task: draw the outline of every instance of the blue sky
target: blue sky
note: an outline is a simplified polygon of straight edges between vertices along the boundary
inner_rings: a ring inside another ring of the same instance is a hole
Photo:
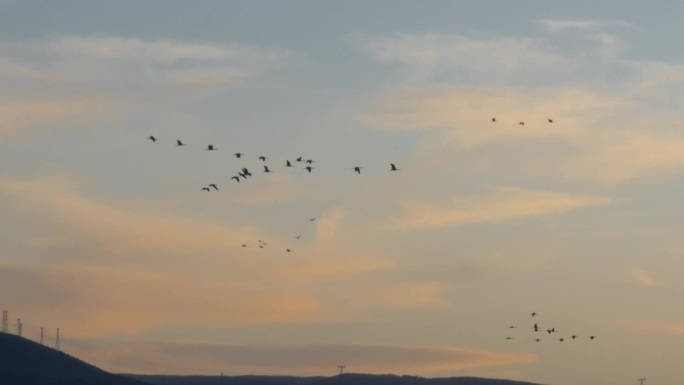
[[[681,309],[681,169],[684,164],[681,106],[684,69],[678,45],[682,7],[678,3],[506,1],[245,2],[0,2],[0,225],[0,304],[22,320],[26,337],[37,339],[39,328],[61,328],[63,350],[115,372],[190,374],[334,374],[341,363],[354,372],[511,378],[552,384],[589,383],[619,384],[645,377],[652,383],[679,380],[684,314]],[[238,183],[230,179],[244,166],[255,175]],[[311,174],[293,159],[314,159]],[[220,190],[201,192],[211,182]],[[402,171],[388,172],[392,162]],[[262,173],[264,163],[275,172]]]

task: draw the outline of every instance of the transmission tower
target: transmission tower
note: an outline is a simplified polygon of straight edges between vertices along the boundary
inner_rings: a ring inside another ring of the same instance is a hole
[[[338,367],[340,370],[340,375],[342,375],[344,371],[344,370],[346,367],[346,365],[338,365]]]
[[[646,378],[639,378],[638,380],[640,384],[641,385],[643,385],[646,380]]]
[[[55,346],[55,350],[60,351],[60,330],[58,327],[56,330],[56,337]]]
[[[17,336],[22,337],[22,325],[21,318],[18,318],[17,323]]]
[[[2,331],[3,333],[7,333],[8,331],[8,311],[4,310],[2,313]]]
[[[40,344],[43,345],[44,345],[44,329],[42,326],[40,329]]]

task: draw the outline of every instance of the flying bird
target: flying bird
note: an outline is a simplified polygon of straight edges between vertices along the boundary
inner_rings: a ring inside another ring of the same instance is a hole
[[[233,154],[236,158],[240,158],[243,154],[238,152],[238,153]]]
[[[150,136],[147,138],[153,142],[156,142],[157,139],[153,136]]]
[[[299,235],[294,238],[296,239],[300,239],[301,237],[301,235]]]
[[[535,317],[537,313],[535,312],[534,312],[530,314],[532,315],[530,316]]]
[[[263,156],[259,156],[258,159],[265,162],[266,159],[268,159],[267,157]]]
[[[267,173],[271,173],[271,170],[267,167],[269,166],[264,165],[263,168],[264,166],[264,172]]]
[[[516,326],[509,326],[510,329],[512,329],[516,328]]]
[[[286,160],[286,164],[285,167],[294,167],[289,160]]]
[[[597,337],[595,336],[593,336],[593,335],[589,337],[592,341],[593,340]]]
[[[511,337],[507,337],[504,339],[509,340],[514,339]]]
[[[211,190],[207,187],[204,187],[200,190],[203,191],[207,191],[207,192]]]
[[[537,342],[539,342],[542,341],[538,338],[534,340]]]
[[[233,179],[237,181],[238,183],[240,182],[240,178],[238,176],[234,176],[230,178]]]
[[[291,249],[287,248],[286,249],[287,252],[291,252]]]
[[[247,168],[242,168],[242,173],[247,176],[252,176],[252,175]]]
[[[186,145],[180,140],[177,140],[177,142],[176,146],[182,146]]]
[[[491,120],[492,122],[496,122],[496,118],[494,116]]]
[[[576,339],[577,336],[576,335],[572,335],[571,337],[573,340]]]
[[[362,167],[357,167],[359,166],[355,167],[354,166],[354,171],[358,174],[362,173],[361,172]]]
[[[310,174],[312,170],[316,168],[309,166],[308,166],[304,168],[309,172]]]
[[[213,151],[217,149],[212,145],[211,144],[207,146],[207,150],[209,151]]]
[[[216,184],[209,184],[209,187],[213,187],[214,189],[218,191],[218,188]]]
[[[562,342],[564,341],[564,338],[559,338],[559,341]]]
[[[522,120],[521,122],[520,120],[519,125],[524,126],[525,124]]]
[[[316,219],[316,217],[312,217],[314,218],[309,218],[310,221],[315,221]]]
[[[242,244],[242,248],[246,248],[246,244]]]
[[[391,168],[389,171],[399,171],[401,170],[397,168],[394,163],[392,163],[390,164]]]
[[[306,161],[307,164],[311,164],[315,162],[314,160],[309,159],[307,160]]]
[[[303,158],[301,155],[300,157],[296,158],[297,163],[298,162],[302,162]]]
[[[553,123],[553,119],[549,118],[548,121],[549,123]]]
[[[534,331],[537,332],[538,332],[538,326],[536,322],[534,325]]]

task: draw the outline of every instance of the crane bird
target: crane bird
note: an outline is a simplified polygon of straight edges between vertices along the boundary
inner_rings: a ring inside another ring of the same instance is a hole
[[[400,171],[400,169],[398,169],[394,163],[392,163],[390,164],[391,168],[389,171]]]

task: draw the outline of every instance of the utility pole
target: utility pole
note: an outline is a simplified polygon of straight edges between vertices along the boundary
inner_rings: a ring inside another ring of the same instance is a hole
[[[646,380],[646,378],[639,378],[638,380],[640,384],[641,385],[643,385]]]

